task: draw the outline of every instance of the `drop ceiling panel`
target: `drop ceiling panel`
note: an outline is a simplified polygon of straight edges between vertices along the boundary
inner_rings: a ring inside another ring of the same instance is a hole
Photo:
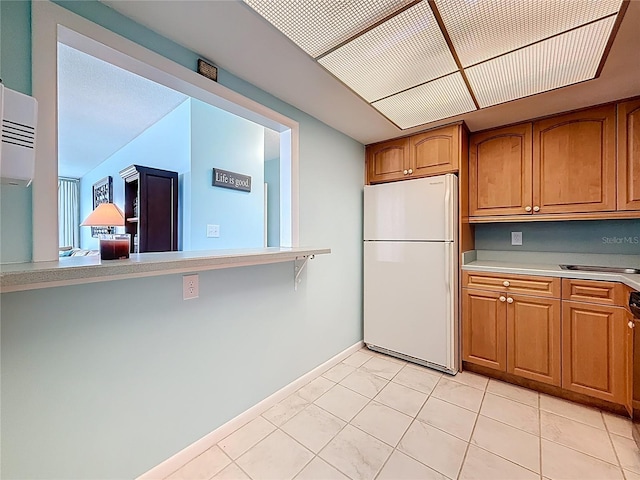
[[[401,128],[405,129],[475,110],[475,106],[460,73],[457,72],[447,76],[383,99],[371,104],[378,110]]]
[[[320,64],[345,83],[368,102],[372,102],[415,86],[456,71],[457,67],[427,1],[410,8],[322,58],[318,60]]]
[[[472,89],[482,109],[483,108],[590,79],[594,77],[616,18],[609,17],[599,21],[469,68],[465,70]]]
[[[245,0],[246,3],[311,56],[315,58],[342,43],[361,31],[365,30],[414,0],[301,0],[297,1],[287,0]]]
[[[428,3],[424,1],[412,7],[318,60],[321,64],[366,100],[372,102],[404,90],[456,71],[457,67]]]
[[[436,4],[463,67],[467,67],[570,29],[618,12],[622,2],[618,0],[534,0],[523,1],[502,0],[436,0]]]

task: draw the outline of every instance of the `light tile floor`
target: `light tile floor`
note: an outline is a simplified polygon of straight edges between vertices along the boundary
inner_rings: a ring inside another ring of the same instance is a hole
[[[171,475],[169,479],[284,480],[373,480],[464,479],[508,480],[611,479],[640,480],[640,454],[632,438],[630,420],[467,372],[452,377],[363,348],[188,463]]]

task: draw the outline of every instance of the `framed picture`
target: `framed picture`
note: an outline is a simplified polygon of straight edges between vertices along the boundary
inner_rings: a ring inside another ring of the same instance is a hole
[[[93,209],[95,210],[99,204],[106,203],[113,203],[113,185],[111,176],[108,176],[93,184]],[[108,227],[91,227],[91,236],[97,238],[99,234],[104,234],[108,233]]]

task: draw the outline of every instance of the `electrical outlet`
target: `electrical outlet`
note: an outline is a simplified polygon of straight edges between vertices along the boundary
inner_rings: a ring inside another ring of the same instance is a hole
[[[523,239],[522,232],[511,232],[511,244],[515,246],[521,246],[523,243]]]
[[[219,225],[215,225],[209,224],[207,225],[206,236],[209,238],[218,238],[220,235],[220,229]]]
[[[183,275],[183,300],[198,298],[199,294],[199,274],[194,274],[190,275]]]

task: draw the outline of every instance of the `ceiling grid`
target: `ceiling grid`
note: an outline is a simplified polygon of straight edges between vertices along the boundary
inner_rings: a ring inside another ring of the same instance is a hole
[[[569,1],[559,0],[537,1],[515,0],[368,0],[243,0],[312,57],[333,75],[401,129],[406,129],[596,78],[607,52],[628,0]]]

